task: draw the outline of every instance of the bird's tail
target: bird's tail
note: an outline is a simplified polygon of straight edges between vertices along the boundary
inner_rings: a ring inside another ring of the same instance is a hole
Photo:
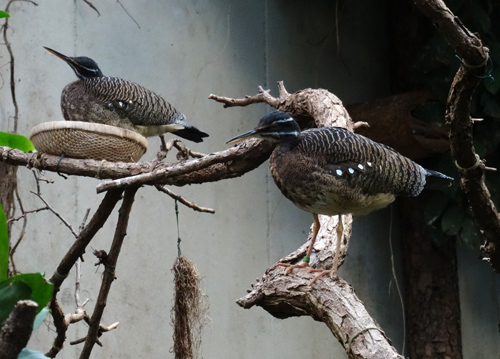
[[[425,169],[426,175],[426,181],[425,188],[435,190],[441,190],[451,186],[453,180],[454,179],[441,173],[436,171]]]
[[[204,137],[210,136],[206,133],[193,126],[186,123],[184,123],[182,129],[180,129],[172,131],[174,134],[185,139],[195,142],[202,142]]]

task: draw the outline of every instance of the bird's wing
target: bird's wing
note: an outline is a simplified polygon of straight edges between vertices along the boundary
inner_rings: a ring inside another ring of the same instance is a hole
[[[324,162],[322,167],[326,175],[342,177],[367,194],[381,193],[392,193],[396,195],[403,195],[414,196],[421,192],[425,183],[425,172],[423,168],[388,146],[375,142],[365,137],[337,127],[328,127],[303,131],[301,135],[303,139],[300,143],[304,148],[317,153]]]
[[[168,102],[153,92],[138,84],[124,79],[112,77],[100,77],[96,78],[89,78],[84,80],[85,87],[94,97],[100,101],[111,110],[115,111],[120,117],[127,118],[135,125],[148,126],[163,125],[176,122],[178,120],[184,120],[184,116]]]

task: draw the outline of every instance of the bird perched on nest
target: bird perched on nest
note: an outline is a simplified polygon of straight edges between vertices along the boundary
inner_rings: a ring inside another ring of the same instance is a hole
[[[337,246],[332,268],[327,270],[308,269],[312,272],[320,272],[311,283],[329,273],[335,274],[339,263],[340,246],[343,229],[341,214],[363,215],[382,208],[393,202],[397,196],[418,196],[424,188],[441,189],[448,187],[453,179],[441,173],[426,169],[387,146],[373,141],[365,137],[338,127],[315,128],[302,131],[294,119],[286,113],[277,111],[264,116],[255,129],[231,138],[226,144],[232,144],[251,137],[260,138],[277,144],[270,158],[270,172],[276,184],[283,194],[298,207],[313,214],[314,220],[312,240],[301,265],[278,264],[289,267],[287,274],[294,268],[309,267],[309,260],[320,226],[318,215],[339,216],[337,231]]]
[[[102,72],[95,61],[87,57],[69,57],[49,48],[44,48],[66,62],[74,71],[79,80],[69,84],[63,89],[61,99],[61,107],[64,118],[68,121],[79,121],[99,123],[120,127],[135,131],[146,137],[160,135],[167,132],[171,132],[183,138],[196,142],[201,142],[208,134],[187,123],[184,115],[158,95],[140,85],[124,79],[104,76]]]

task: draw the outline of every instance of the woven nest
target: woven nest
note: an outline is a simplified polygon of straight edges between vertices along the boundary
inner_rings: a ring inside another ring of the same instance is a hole
[[[53,122],[46,122],[33,127],[30,133],[30,139],[33,143],[36,149],[40,152],[59,156],[64,155],[73,158],[103,160],[114,162],[137,162],[147,150],[147,142],[146,138],[135,132],[118,127],[94,123],[75,121],[55,121]]]

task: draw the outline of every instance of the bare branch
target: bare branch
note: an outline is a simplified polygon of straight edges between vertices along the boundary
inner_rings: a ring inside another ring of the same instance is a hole
[[[482,230],[486,241],[482,248],[485,253],[489,255],[490,262],[497,272],[500,272],[500,215],[491,200],[490,193],[484,182],[484,165],[476,154],[473,142],[473,122],[470,116],[470,107],[472,96],[484,76],[488,72],[487,65],[489,60],[488,49],[483,46],[481,40],[464,26],[460,21],[446,6],[443,1],[416,0],[415,4],[434,24],[462,59],[462,65],[455,76],[448,98],[446,114],[446,122],[450,130],[451,151],[460,170],[461,185],[467,196],[476,222]]]
[[[251,96],[245,96],[245,98],[240,99],[236,99],[214,95],[215,94],[209,94],[208,98],[224,104],[224,108],[233,107],[237,106],[242,107],[257,103],[266,103],[273,107],[277,108],[279,105],[279,99],[275,98],[270,95],[271,90],[265,90],[259,85],[259,93],[255,95]]]
[[[40,194],[33,191],[29,192],[37,196],[55,216],[59,218],[64,225],[69,229],[76,239],[78,236],[76,232],[68,221],[63,218],[62,215],[52,208],[48,203]]]
[[[108,293],[115,278],[115,271],[118,257],[125,237],[131,210],[138,187],[133,187],[125,191],[124,198],[120,210],[114,238],[108,255],[105,264],[105,270],[103,275],[103,279],[100,291],[93,312],[86,340],[82,351],[80,355],[80,359],[86,359],[90,356],[92,349],[98,338],[99,332],[99,328],[103,312],[107,302]]]
[[[179,201],[179,202],[192,209],[196,211],[202,212],[209,213],[213,214],[216,211],[214,209],[201,207],[192,202],[188,201],[181,196],[176,194],[172,191],[160,185],[155,185],[156,189],[160,191],[165,193],[171,197],[172,198]]]
[[[54,291],[53,298],[54,298],[73,265],[76,263],[77,259],[85,253],[85,249],[99,229],[103,226],[117,203],[121,198],[122,190],[118,190],[116,191],[109,191],[104,198],[88,224],[78,236],[77,239],[61,261],[56,270],[56,271],[49,280],[50,282],[54,284]]]
[[[99,17],[100,15],[100,13],[96,7],[88,0],[83,0],[86,4],[94,10],[98,15]]]

